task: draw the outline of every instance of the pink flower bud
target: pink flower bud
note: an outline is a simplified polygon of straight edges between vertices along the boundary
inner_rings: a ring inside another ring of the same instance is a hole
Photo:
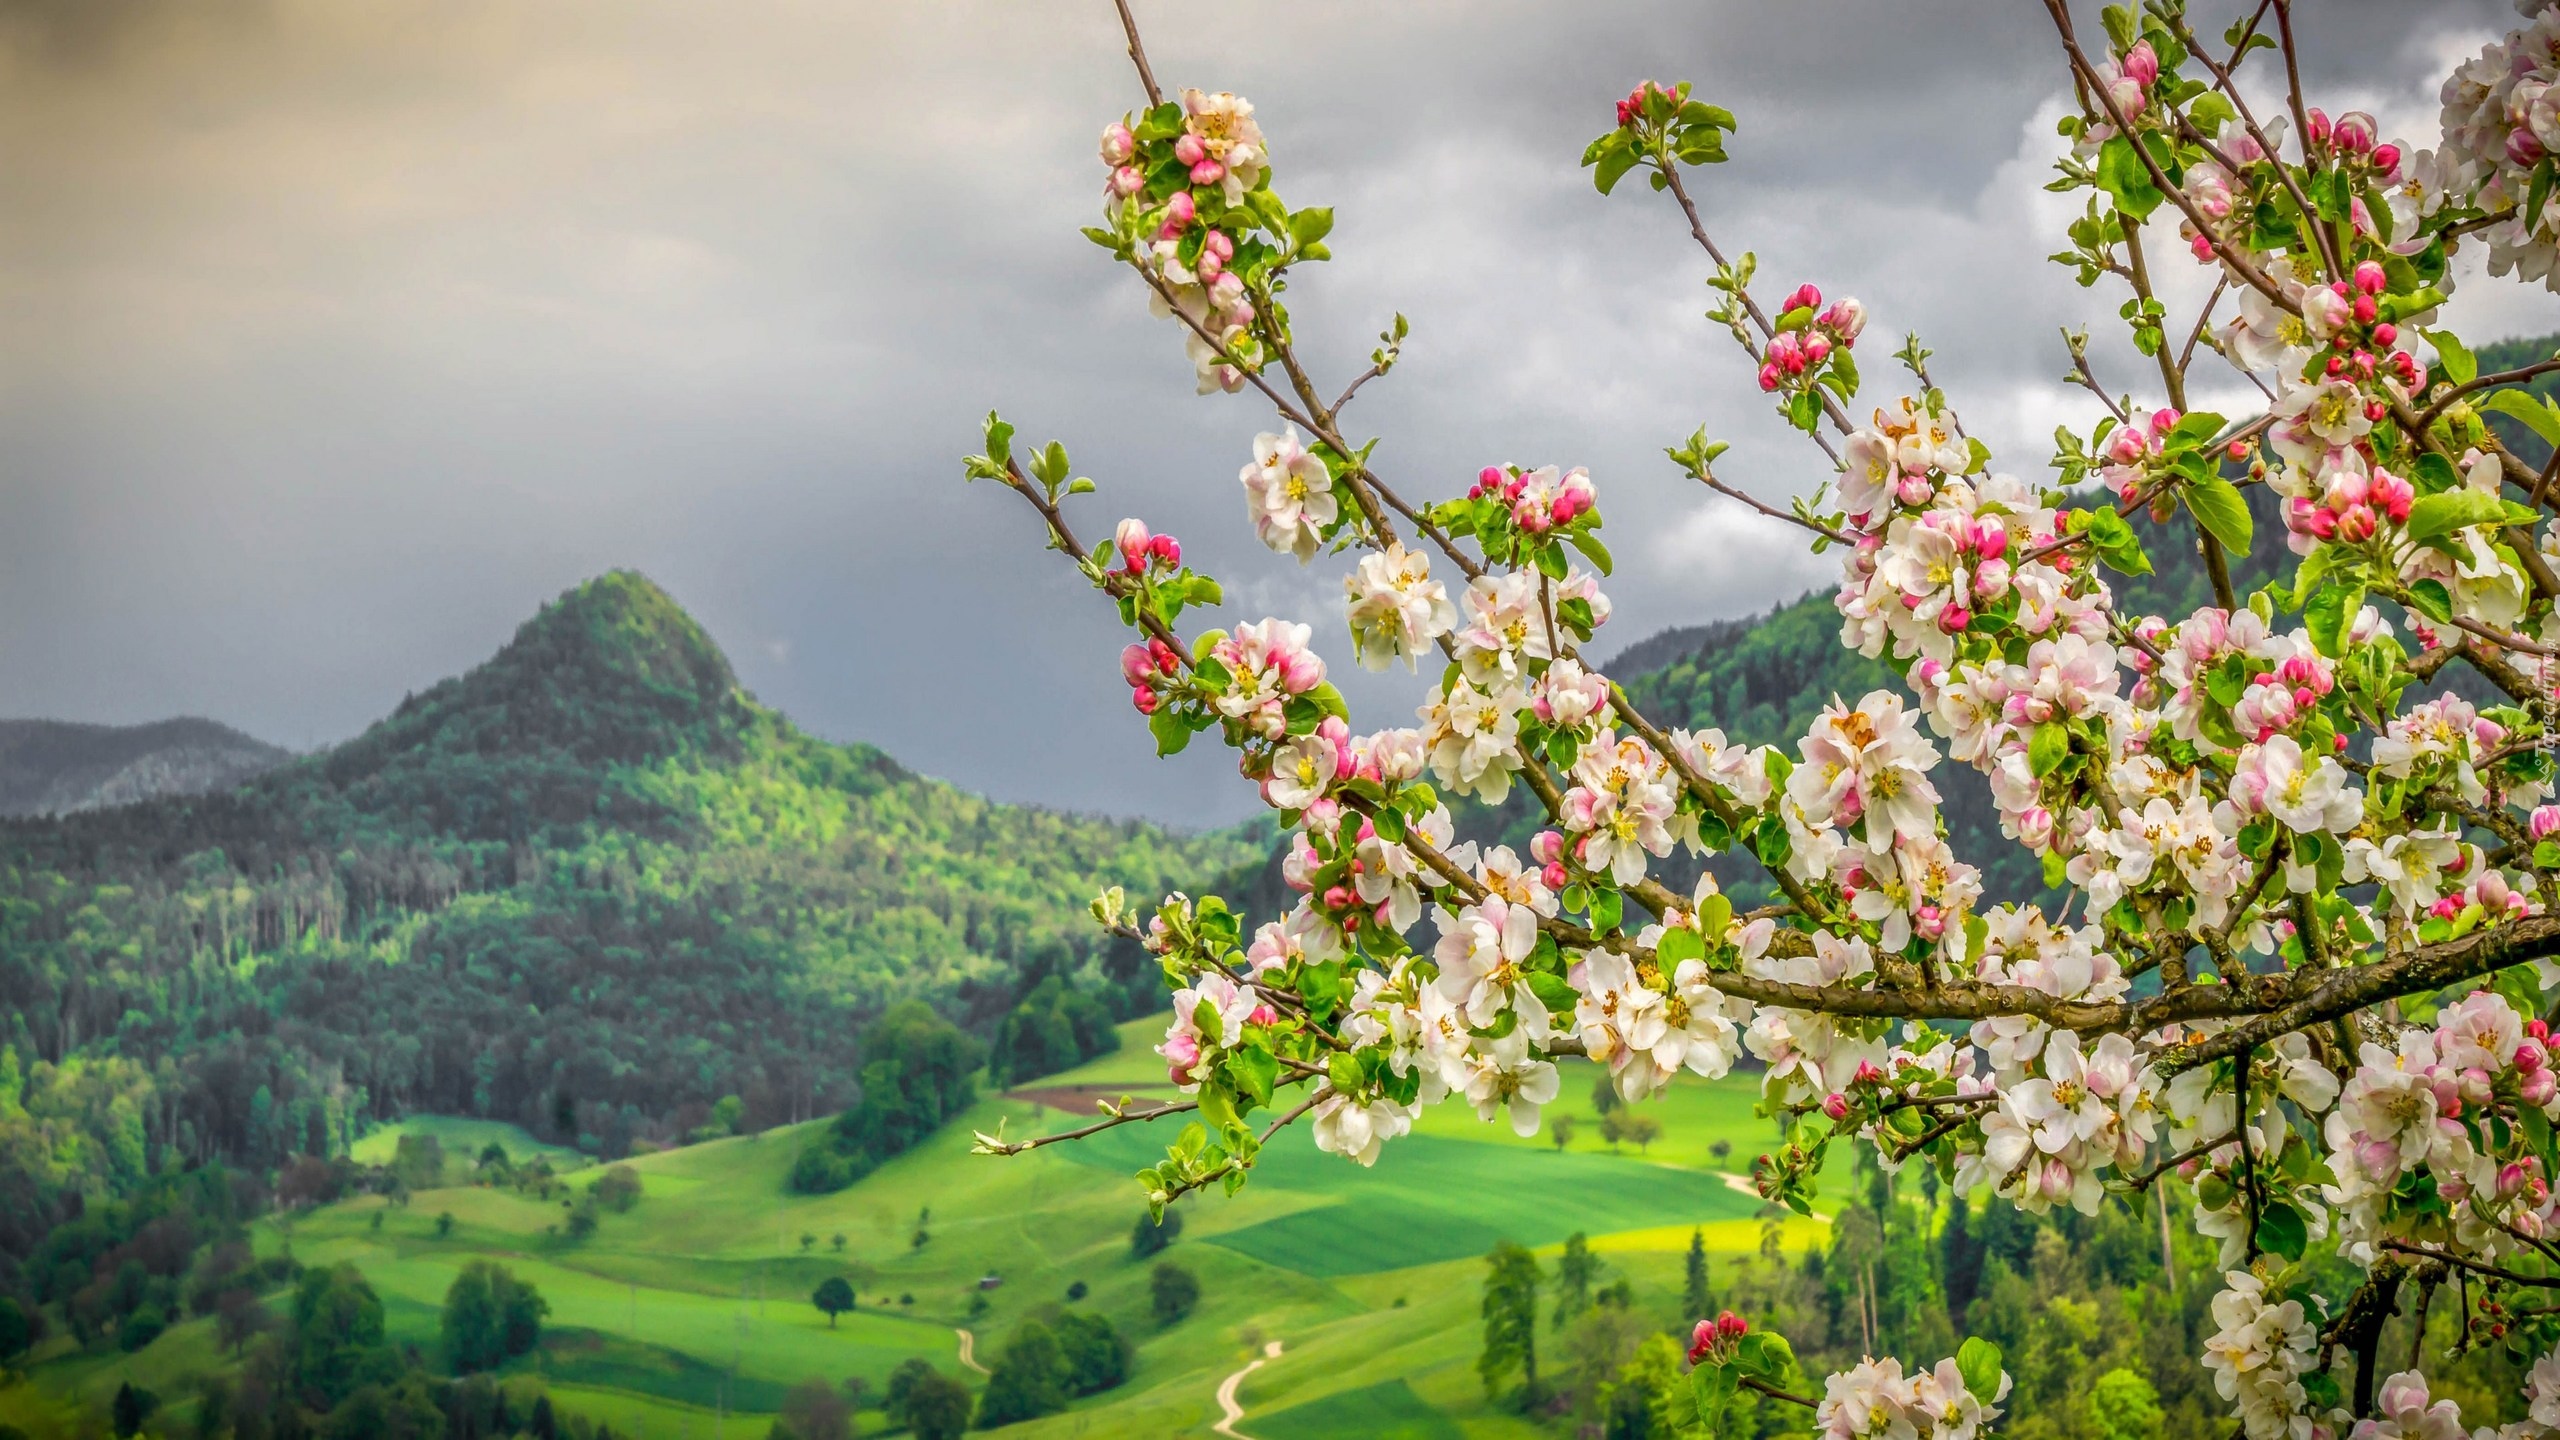
[[[1115,541],[1127,567],[1132,570],[1142,569],[1152,537],[1148,528],[1143,521],[1136,518],[1126,518],[1116,528]]]
[[[1969,626],[1972,616],[1969,610],[1958,604],[1948,604],[1939,612],[1937,625],[1942,632],[1951,635],[1960,634]]]
[[[1149,544],[1149,552],[1168,569],[1179,568],[1181,561],[1181,546],[1173,536],[1160,534],[1153,537]]]
[[[1767,361],[1782,368],[1790,374],[1801,373],[1805,366],[1802,342],[1796,332],[1782,332],[1770,339],[1766,354]]]
[[[1188,228],[1194,221],[1197,215],[1196,204],[1188,192],[1176,192],[1168,202],[1166,224],[1177,233]]]
[[[2395,178],[2402,156],[2399,146],[2388,143],[2376,145],[2370,157],[2374,166],[2386,179]]]
[[[2371,151],[2378,140],[2377,125],[2373,116],[2366,112],[2352,111],[2339,116],[2332,130],[2332,138],[2339,147],[2351,153],[2365,154]]]
[[[1799,309],[1818,309],[1822,304],[1822,295],[1818,288],[1809,282],[1798,287],[1788,295],[1781,307],[1781,314]]]
[[[2352,312],[2357,323],[2371,325],[2378,315],[2378,303],[2372,295],[2362,295],[2355,300],[2352,307]]]
[[[1327,889],[1322,898],[1323,903],[1327,909],[1338,912],[1350,908],[1355,898],[1352,892],[1344,886],[1337,885]]]
[[[1915,507],[1927,505],[1935,496],[1935,486],[1923,472],[1905,472],[1897,482],[1896,489],[1897,498],[1904,504]]]
[[[2031,806],[2020,814],[2016,822],[2020,841],[2031,850],[2040,851],[2047,847],[2053,835],[2055,821],[2052,813],[2043,806]]]
[[[1100,158],[1105,165],[1116,168],[1128,165],[1135,153],[1135,136],[1126,124],[1114,121],[1103,129],[1099,148]]]
[[[1696,1323],[1687,1355],[1690,1362],[1694,1365],[1702,1361],[1718,1338],[1716,1321],[1702,1318]]]
[[[1781,367],[1775,362],[1767,362],[1761,367],[1758,377],[1759,386],[1765,392],[1773,392],[1779,389],[1783,383],[1784,373]]]
[[[2519,168],[2529,169],[2540,161],[2546,153],[2543,146],[2529,129],[2519,126],[2508,133],[2505,143],[2505,153],[2510,162]]]
[[[1118,196],[1124,198],[1135,195],[1143,188],[1144,180],[1143,172],[1133,166],[1122,166],[1113,172],[1110,182],[1110,190]]]
[[[2001,559],[2008,545],[2009,535],[2005,524],[1996,517],[1983,517],[1973,523],[1971,539],[1974,551],[1985,561]]]
[[[1816,320],[1817,326],[1834,336],[1842,345],[1853,345],[1867,324],[1867,314],[1862,303],[1853,297],[1843,297],[1830,305]]]
[[[1178,161],[1186,166],[1195,165],[1207,157],[1207,151],[1200,137],[1195,134],[1186,133],[1177,139],[1174,146],[1174,154]]]
[[[2375,261],[2368,260],[2358,263],[2353,273],[2354,288],[2360,293],[2370,296],[2382,294],[2387,287],[2387,278],[2383,267]]]
[[[2137,42],[2127,53],[2120,64],[2121,73],[2147,90],[2157,79],[2159,72],[2159,60],[2148,39]]]
[[[1534,835],[1530,843],[1531,856],[1543,864],[1553,864],[1562,857],[1563,836],[1555,830],[1543,830]]]
[[[1203,186],[1216,185],[1224,179],[1227,171],[1222,163],[1214,159],[1204,159],[1190,168],[1189,177],[1192,184]]]
[[[1141,684],[1134,687],[1132,693],[1132,703],[1139,713],[1152,716],[1160,704],[1158,693],[1148,685]]]
[[[1153,653],[1146,644],[1133,643],[1125,647],[1121,653],[1121,668],[1125,681],[1133,687],[1145,685],[1154,678],[1156,671]]]
[[[1831,350],[1831,342],[1827,336],[1817,331],[1807,334],[1802,344],[1802,350],[1808,366],[1820,366],[1828,357]]]
[[[2323,110],[2315,107],[2308,112],[2307,121],[2307,135],[2312,144],[2325,144],[2329,141],[2332,131],[2332,122]]]
[[[1824,1114],[1835,1122],[1844,1120],[1849,1112],[1849,1105],[1846,1097],[1842,1093],[1832,1092],[1820,1103]]]
[[[1200,1049],[1196,1035],[1186,1032],[1175,1032],[1167,1035],[1162,1048],[1170,1081],[1178,1086],[1191,1083],[1191,1070],[1200,1060]]]
[[[1560,891],[1570,883],[1569,873],[1560,862],[1550,862],[1543,867],[1540,877],[1542,882],[1549,890]]]
[[[2547,1062],[2547,1053],[2540,1041],[2530,1038],[2520,1040],[2513,1062],[2518,1071],[2529,1073],[2544,1068]]]
[[[1248,1014],[1247,1019],[1248,1023],[1268,1026],[1277,1022],[1278,1017],[1276,1011],[1266,1002],[1257,1004]]]
[[[1742,1317],[1729,1310],[1720,1313],[1715,1322],[1715,1329],[1719,1337],[1727,1339],[1738,1339],[1748,1331],[1748,1324]]]
[[[2538,1108],[2548,1106],[2560,1089],[2560,1072],[2546,1066],[2525,1076],[2519,1086],[2519,1097],[2524,1103]]]

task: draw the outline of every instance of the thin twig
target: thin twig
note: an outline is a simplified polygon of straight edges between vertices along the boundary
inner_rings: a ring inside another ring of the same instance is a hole
[[[1145,54],[1136,23],[1128,0],[1114,0],[1126,37],[1128,54],[1134,65],[1152,108],[1162,103],[1162,95]]]

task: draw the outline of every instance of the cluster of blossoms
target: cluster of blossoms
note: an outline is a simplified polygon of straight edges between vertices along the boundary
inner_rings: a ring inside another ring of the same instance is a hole
[[[2455,245],[2485,230],[2496,269],[2552,278],[2560,215],[2520,213],[2559,176],[2560,22],[2544,11],[2447,83],[2443,148],[2413,153],[2361,112],[2259,122],[2172,7],[2111,7],[2100,58],[2064,32],[2084,101],[2063,183],[2099,194],[2065,261],[2136,286],[2123,313],[2170,394],[2057,437],[2058,488],[1997,471],[1906,346],[1919,393],[1869,408],[1852,355],[1868,312],[1804,284],[1766,314],[1747,296],[1753,262],[1718,264],[1727,320],[1794,425],[1837,430],[1838,478],[1794,516],[1842,552],[1839,641],[1903,682],[1831,702],[1784,748],[1652,720],[1582,652],[1610,617],[1596,483],[1582,468],[1492,464],[1446,502],[1408,506],[1351,438],[1292,350],[1274,276],[1320,251],[1330,212],[1288,212],[1274,196],[1250,105],[1194,91],[1106,131],[1112,248],[1184,322],[1205,389],[1269,389],[1290,425],[1257,437],[1239,479],[1257,538],[1304,564],[1349,550],[1343,616],[1360,664],[1430,676],[1412,725],[1359,733],[1302,624],[1276,618],[1184,638],[1179,607],[1218,599],[1171,541],[1132,521],[1082,564],[1140,631],[1121,668],[1162,749],[1216,730],[1284,825],[1288,911],[1250,931],[1218,901],[1169,897],[1142,934],[1176,991],[1160,1056],[1201,1117],[1143,1179],[1155,1201],[1244,1174],[1267,1134],[1245,1119],[1300,1086],[1317,1146],[1365,1165],[1443,1099],[1532,1135],[1578,1056],[1631,1102],[1752,1059],[1785,1141],[1753,1170],[1763,1195],[1808,1211],[1832,1139],[2028,1209],[2097,1211],[2109,1193],[2179,1185],[2226,1271],[2203,1361],[2249,1440],[2460,1440],[2461,1418],[2414,1371],[2385,1381],[2370,1414],[2344,1413],[2331,1372],[2349,1309],[2314,1293],[2313,1244],[2367,1269],[2555,1264],[2560,1073],[2548,1046],[2560,812],[2551,797],[2543,642],[2558,638],[2540,489],[2465,403],[2474,361],[2436,326]],[[1974,1440],[2008,1396],[1996,1354],[1919,1370],[1873,1357],[1823,1383],[1815,1423],[1839,1440]],[[2265,413],[2240,423],[2193,407],[2138,246],[2161,205],[2220,281],[2192,331],[2268,392]],[[1729,114],[1648,81],[1586,155],[1602,192],[1640,167],[1664,190],[1720,152]],[[2178,616],[2121,614],[2108,578],[2151,571],[2134,516],[2171,524],[2186,511],[2215,601]],[[2067,905],[2018,904],[1952,847],[1945,803],[1975,784]],[[1793,1366],[1782,1345],[1730,1315],[1699,1324],[1691,1351],[1701,1404]],[[2252,594],[2232,583],[2262,486],[2297,566]],[[1459,838],[1463,820],[1526,790],[1536,812],[1521,849]],[[2560,1431],[2560,1353],[2536,1367],[2512,1440]],[[1748,895],[1728,865],[1675,889],[1654,878],[1668,860],[1756,860]],[[2485,705],[2436,677],[2460,661],[2515,703]],[[1036,468],[1059,549],[1082,556],[1055,515],[1063,455]],[[1041,500],[992,431],[983,473]],[[1672,459],[1721,492],[1703,433]]]
[[[1758,379],[1763,392],[1800,389],[1817,381],[1835,351],[1849,351],[1866,326],[1865,307],[1854,298],[1845,298],[1824,309],[1821,290],[1809,283],[1798,287],[1783,301],[1778,329],[1768,341]]]
[[[2390,1046],[2368,1040],[2324,1125],[2331,1170],[2339,1182],[2327,1191],[2351,1254],[2369,1261],[2385,1238],[2451,1240],[2470,1253],[2494,1257],[2560,1230],[2560,1217],[2540,1155],[2518,1134],[2518,1116],[2529,1109],[2546,1121],[2560,1118],[2560,1074],[2554,1074],[2545,1022],[2521,1019],[2505,996],[2483,990],[2443,1010],[2432,1027],[2404,1028]],[[2422,1177],[2427,1194],[2422,1201],[2407,1183]]]
[[[1255,351],[1251,327],[1257,313],[1244,276],[1234,268],[1240,245],[1251,244],[1246,199],[1266,179],[1265,141],[1250,104],[1231,94],[1185,90],[1176,115],[1153,113],[1134,125],[1127,118],[1105,127],[1098,150],[1109,173],[1105,183],[1106,212],[1140,229],[1144,244],[1139,253],[1165,287],[1153,297],[1159,315],[1181,314],[1201,393],[1240,390],[1246,379],[1239,362]]]
[[[2206,1340],[2203,1359],[2222,1398],[2231,1402],[2249,1440],[2309,1440],[2311,1427],[2301,1416],[2310,1400],[2302,1377],[2316,1367],[2317,1330],[2301,1300],[2271,1296],[2260,1276],[2246,1270],[2226,1273],[2224,1289],[2213,1299],[2211,1313],[2218,1330]]]
[[[1829,1376],[1815,1415],[1817,1433],[1827,1440],[1913,1440],[1925,1434],[1931,1440],[1973,1440],[1998,1420],[2010,1387],[2010,1377],[2003,1371],[1993,1393],[1979,1396],[1968,1386],[1954,1358],[1942,1360],[1933,1368],[1906,1376],[1897,1358],[1867,1359],[1850,1370]]]
[[[2455,70],[2441,88],[2443,143],[2423,177],[2412,177],[2418,191],[2412,202],[2441,205],[2447,196],[2460,198],[2483,212],[2505,216],[2486,231],[2492,275],[2511,273],[2560,289],[2560,209],[2555,209],[2548,162],[2560,146],[2560,14],[2549,5],[2520,0],[2517,8],[2529,21]]]

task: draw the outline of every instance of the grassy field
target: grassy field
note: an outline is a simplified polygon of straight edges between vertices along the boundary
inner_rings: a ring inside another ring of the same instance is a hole
[[[450,1164],[467,1168],[489,1144],[497,1144],[506,1152],[511,1162],[522,1166],[538,1156],[547,1160],[554,1172],[568,1172],[593,1163],[591,1158],[572,1148],[541,1142],[520,1127],[497,1121],[457,1117],[422,1116],[375,1128],[356,1140],[349,1153],[364,1164],[388,1164],[396,1153],[399,1139],[405,1135],[431,1135],[439,1141]]]
[[[1589,1115],[1590,1070],[1576,1064],[1559,1109],[1582,1115],[1581,1133],[1565,1152],[1444,1105],[1365,1173],[1292,1134],[1273,1144],[1241,1196],[1190,1198],[1174,1258],[1199,1275],[1204,1299],[1191,1318],[1159,1330],[1147,1315],[1147,1263],[1130,1258],[1127,1235],[1143,1206],[1128,1173],[1151,1160],[1179,1122],[1140,1125],[1002,1160],[969,1155],[972,1129],[1028,1135],[1066,1127],[1072,1117],[1038,1102],[994,1095],[918,1149],[836,1196],[794,1197],[782,1182],[805,1135],[786,1129],[634,1159],[644,1198],[582,1243],[560,1238],[561,1203],[483,1187],[419,1191],[401,1208],[369,1196],[259,1228],[261,1251],[359,1267],[382,1296],[393,1335],[434,1353],[439,1302],[457,1270],[475,1258],[496,1258],[538,1286],[552,1309],[543,1349],[517,1367],[565,1407],[646,1437],[761,1437],[785,1389],[807,1377],[880,1383],[910,1355],[958,1374],[958,1327],[973,1328],[988,1359],[1019,1320],[1064,1308],[1070,1284],[1139,1344],[1139,1364],[1129,1385],[1008,1433],[1026,1436],[1204,1437],[1218,1417],[1217,1383],[1277,1339],[1284,1351],[1244,1380],[1245,1432],[1265,1439],[1525,1437],[1537,1432],[1485,1404],[1474,1370],[1481,1253],[1502,1238],[1547,1250],[1580,1229],[1643,1300],[1671,1310],[1692,1226],[1726,1256],[1758,1247],[1757,1203],[1709,1167],[1739,1172],[1774,1136],[1746,1079],[1681,1084],[1653,1111],[1665,1130],[1648,1155],[1610,1152]],[[0,1391],[0,1420],[49,1434],[71,1410],[100,1407],[124,1378],[175,1395],[185,1373],[217,1362],[206,1322],[189,1322],[132,1356],[60,1356],[37,1365],[32,1383]],[[1160,1022],[1133,1022],[1122,1052],[1038,1086],[1052,1100],[1075,1084],[1163,1094],[1162,1074],[1145,1048]],[[464,1154],[490,1142],[531,1151],[530,1137],[477,1121],[409,1121]],[[832,1274],[852,1280],[861,1304],[832,1327],[807,1296]],[[397,1137],[379,1130],[362,1143],[387,1157]],[[1790,1245],[1819,1233],[1815,1222],[1793,1220]]]

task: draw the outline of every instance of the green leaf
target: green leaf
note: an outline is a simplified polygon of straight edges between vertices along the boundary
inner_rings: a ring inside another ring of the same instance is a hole
[[[2345,648],[2347,628],[2362,606],[2365,587],[2360,584],[2333,584],[2321,587],[2311,598],[2304,611],[2306,626],[2317,649],[2324,655],[2334,658],[2342,654]]]
[[[1559,769],[1570,770],[1578,760],[1579,746],[1578,738],[1572,732],[1559,730],[1550,736],[1545,747],[1548,757]]]
[[[1784,1379],[1796,1364],[1791,1345],[1782,1334],[1766,1330],[1754,1330],[1746,1333],[1737,1343],[1736,1367],[1746,1374],[1772,1381]]]
[[[2420,330],[2436,351],[2438,368],[2444,377],[2457,385],[2469,384],[2477,375],[2477,358],[2454,334],[2445,330]]]
[[[2411,477],[2418,492],[2423,495],[2439,493],[2456,488],[2463,483],[2451,460],[2431,451],[2422,454],[2416,459]]]
[[[2184,489],[2188,508],[2201,526],[2235,556],[2246,556],[2250,551],[2253,535],[2253,524],[2245,501],[2235,485],[2217,475],[2190,481]]]
[[[1598,192],[1604,196],[1610,194],[1618,182],[1639,163],[1640,157],[1631,145],[1623,143],[1606,151],[1597,159],[1594,180]]]
[[[1763,864],[1772,868],[1783,866],[1792,855],[1792,841],[1783,822],[1772,817],[1764,819],[1755,832],[1753,843],[1754,851]]]
[[[2030,772],[2039,779],[2051,773],[2062,764],[2071,749],[2068,727],[2061,721],[2049,720],[2038,725],[2032,734],[2030,742]]]
[[[1665,928],[1655,947],[1655,962],[1667,974],[1684,961],[1703,958],[1705,951],[1704,941],[1698,932],[1682,927]]]
[[[1569,568],[1562,547],[1552,542],[1539,544],[1534,557],[1535,568],[1549,579],[1560,580],[1565,579]]]
[[[1789,420],[1796,428],[1810,434],[1816,431],[1822,411],[1820,395],[1812,389],[1807,389],[1796,394],[1788,403],[1787,412]]]
[[[1192,732],[1187,724],[1171,705],[1161,705],[1149,718],[1149,728],[1157,742],[1159,757],[1171,756],[1183,750],[1189,742]]]
[[[1596,536],[1585,530],[1576,530],[1569,535],[1569,540],[1573,547],[1587,558],[1602,577],[1612,574],[1613,562],[1611,554]]]
[[[2438,624],[2450,624],[2452,619],[2451,598],[2443,582],[2430,578],[2425,578],[2412,583],[2409,588],[2413,607]]]
[[[1738,1386],[1738,1376],[1732,1365],[1704,1364],[1691,1372],[1690,1387],[1699,1418],[1709,1437],[1720,1433],[1721,1419]]]
[[[1212,1072],[1208,1082],[1201,1086],[1198,1093],[1198,1108],[1203,1120],[1220,1131],[1231,1129],[1239,1123],[1233,1097],[1218,1072]]]
[[[1303,250],[1322,240],[1334,226],[1334,213],[1330,207],[1310,207],[1298,211],[1289,217],[1288,226],[1290,237],[1298,249]]]
[[[2178,444],[2201,444],[2220,434],[2227,424],[2225,418],[2215,413],[2198,411],[2185,414],[2170,431],[2168,441]]]
[[[2505,504],[2497,497],[2463,487],[2419,498],[2412,505],[2406,527],[2409,538],[2420,543],[2430,544],[2444,539],[2459,530],[2482,524],[2503,524],[2506,517]]]
[[[1269,1105],[1278,1074],[1278,1060],[1268,1049],[1250,1047],[1235,1052],[1228,1061],[1228,1069],[1235,1078],[1239,1095],[1251,1099],[1255,1106]]]
[[[2560,413],[2556,413],[2547,401],[2521,390],[2500,388],[2478,404],[2477,408],[2507,415],[2524,423],[2547,443],[2560,446]]]
[[[2256,1233],[2258,1247],[2291,1261],[2300,1261],[2307,1247],[2308,1239],[2307,1223],[2301,1212],[2289,1204],[2279,1203],[2269,1206],[2261,1212]]]
[[[2114,200],[2117,209],[2138,221],[2144,219],[2163,202],[2164,196],[2154,184],[2131,140],[2121,134],[2107,140],[2101,149],[2096,175],[2097,184]]]
[[[1000,471],[1011,459],[1010,442],[1016,427],[1000,419],[997,412],[990,410],[985,425],[985,441],[989,458]]]
[[[1956,1353],[1956,1365],[1968,1391],[1980,1402],[1990,1403],[1996,1394],[2002,1367],[2002,1353],[1998,1345],[1976,1335],[1965,1340]]]

